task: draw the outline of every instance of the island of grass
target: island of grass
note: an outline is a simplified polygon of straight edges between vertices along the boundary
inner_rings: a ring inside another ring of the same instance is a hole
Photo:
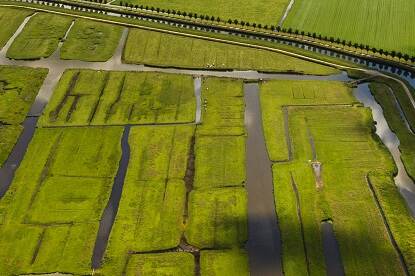
[[[130,29],[123,54],[123,60],[127,63],[142,64],[155,66],[185,68],[217,70],[254,70],[268,72],[295,72],[299,74],[330,75],[338,72],[336,69],[285,55],[268,51],[223,43],[188,37],[138,29]]]
[[[63,75],[56,89],[39,122],[43,126],[59,126],[70,125],[74,126],[89,125],[161,124],[182,123],[192,123],[195,119],[196,102],[194,94],[194,85],[192,76],[146,72],[127,72],[80,70],[68,70]]]
[[[343,40],[359,45],[368,45],[372,48],[381,49],[384,51],[397,51],[414,56],[415,54],[415,29],[414,2],[410,0],[382,1],[372,0],[352,0],[348,1],[336,0],[295,0],[293,8],[283,25],[284,28],[313,33],[325,37]]]
[[[61,59],[79,60],[92,62],[95,61],[106,61],[112,57],[121,37],[122,27],[114,25],[95,22],[90,20],[78,19],[75,22],[68,35],[68,36],[61,49],[60,55]]]
[[[23,128],[22,124],[47,74],[47,69],[35,69],[26,67],[0,66],[0,167],[9,155],[19,136]]]
[[[0,8],[0,27],[1,25],[0,34],[0,48],[1,50],[16,31],[23,21],[27,16],[31,15],[31,12],[26,10],[21,9],[5,8]]]
[[[387,150],[373,133],[373,123],[369,110],[356,104],[350,89],[335,82],[301,81],[270,81],[261,85],[261,103],[263,110],[264,125],[268,149],[275,162],[273,166],[275,198],[280,227],[282,235],[284,271],[286,275],[306,274],[308,270],[313,274],[325,274],[325,266],[320,229],[320,222],[331,219],[340,248],[340,253],[346,274],[405,275],[397,253],[387,233],[386,222],[390,228],[403,255],[411,274],[414,270],[414,239],[413,220],[393,181],[395,170],[393,162]],[[386,221],[383,220],[375,200],[378,201],[386,216]],[[313,168],[313,164],[318,164],[320,168],[318,172]],[[369,186],[373,186],[373,194]]]
[[[73,19],[69,17],[56,15],[47,13],[36,13],[29,21],[22,31],[16,38],[8,50],[6,54],[8,58],[20,60],[21,59],[26,60],[45,58],[51,56],[56,49],[59,43],[64,37]]]

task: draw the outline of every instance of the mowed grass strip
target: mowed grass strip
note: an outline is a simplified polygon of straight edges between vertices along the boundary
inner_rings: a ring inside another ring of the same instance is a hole
[[[180,123],[192,123],[195,119],[196,102],[194,94],[193,78],[189,76],[174,74],[105,71],[81,70],[68,70],[63,74],[50,102],[46,108],[39,122],[41,126],[62,126],[71,125],[75,126],[90,125],[114,125],[137,124]]]
[[[295,72],[304,74],[327,75],[333,74],[339,72],[333,68],[328,67],[298,59],[277,53],[245,47],[181,36],[137,29],[130,29],[124,51],[123,55],[123,59],[126,63],[143,64],[155,66],[184,68],[228,70],[234,69],[241,70],[253,70],[275,72]]]
[[[106,61],[111,58],[118,45],[122,32],[122,27],[114,25],[95,22],[82,19],[77,19],[62,47],[60,54],[61,59],[79,60],[95,62],[102,61]]]
[[[69,17],[56,15],[45,13],[38,13],[31,18],[21,33],[16,38],[8,50],[6,54],[7,57],[13,59],[36,59],[45,58],[51,56],[56,49],[60,40],[63,38],[73,19]]]
[[[245,107],[243,89],[243,82],[239,80],[233,80],[222,78],[204,78],[202,81],[202,94],[201,98],[202,102],[202,124],[198,126],[197,131],[198,135],[241,135],[245,134],[244,119],[244,109]]]
[[[167,9],[196,14],[212,16],[219,17],[224,21],[236,19],[246,21],[271,25],[276,25],[284,12],[289,0],[261,0],[257,1],[253,0],[246,0],[242,2],[234,0],[227,1],[221,0],[213,0],[208,2],[200,0],[193,1],[191,2],[183,0],[172,1],[160,0],[145,0],[141,1],[133,0],[122,1],[122,2],[136,4],[168,10]],[[120,0],[118,0],[112,4],[119,4]]]
[[[0,48],[1,50],[16,31],[26,17],[30,15],[32,12],[20,9],[6,8],[1,7],[3,8],[0,8],[0,26],[3,26],[0,30]]]
[[[120,275],[131,252],[143,253],[174,248],[179,245],[184,229],[183,219],[186,202],[186,185],[184,181],[191,140],[195,129],[189,125],[179,127],[133,127],[130,133],[129,142],[131,149],[130,159],[117,216],[113,226],[102,270],[105,275]],[[155,257],[153,266],[162,268],[164,261],[161,254],[159,258]],[[136,254],[130,257],[136,259]]]
[[[296,0],[292,10],[284,23],[284,27],[289,28],[289,27],[307,32],[316,33],[325,36],[343,39],[376,48],[390,51],[394,50],[413,55],[415,54],[415,32],[414,2],[410,0],[380,1],[376,0],[353,0],[349,1],[335,0]]]
[[[0,167],[9,155],[20,134],[23,127],[21,126],[47,74],[47,69],[39,69],[24,67],[4,66],[0,66]]]
[[[290,105],[287,110],[290,139],[293,151],[291,162],[274,164],[273,169],[276,206],[282,238],[284,271],[286,275],[306,274],[308,268],[312,274],[325,274],[325,266],[321,240],[320,221],[332,218],[336,237],[340,246],[341,255],[346,274],[356,275],[360,274],[397,275],[403,274],[397,255],[388,237],[384,223],[366,181],[368,174],[374,186],[394,235],[411,269],[413,252],[411,243],[413,231],[407,231],[413,222],[397,189],[393,182],[394,166],[392,159],[386,149],[373,134],[373,122],[369,109],[353,106],[338,106],[334,104],[352,102],[350,89],[340,89],[331,82],[321,82],[321,90],[325,91],[326,97],[317,97],[311,102],[300,95],[314,94],[319,82],[307,85],[302,81],[286,81],[286,85],[291,87],[300,86],[302,93],[286,93],[271,89],[271,83],[262,84],[261,97],[261,104],[267,103],[268,108],[263,110],[263,118],[273,117],[281,105]],[[316,181],[310,162],[313,158],[312,143],[314,145],[318,161],[322,162],[322,173],[323,189],[316,189]],[[284,124],[274,124],[273,129],[281,134],[277,138],[284,140]],[[332,102],[332,106],[306,106],[316,104],[326,104]],[[266,136],[269,151],[269,142],[270,136]],[[298,207],[301,211],[300,217],[297,212]],[[298,201],[295,193],[298,189]],[[329,95],[336,97],[330,99]]]
[[[171,252],[173,253],[147,254],[136,254],[131,256],[127,264],[125,274],[126,276],[143,275],[175,275],[192,276],[194,275],[195,267],[194,258],[192,254],[184,252]]]
[[[201,275],[235,275],[246,276],[250,275],[249,271],[248,260],[248,256],[246,251],[241,249],[235,249],[233,250],[202,250],[200,254],[200,269]]]
[[[269,156],[272,161],[280,161],[289,159],[289,150],[287,144],[285,114],[284,108],[291,105],[312,105],[351,104],[356,102],[352,94],[352,90],[343,83],[331,81],[324,82],[318,81],[294,81],[277,80],[275,81],[266,81],[261,84],[260,100],[262,112],[262,118],[265,137]]]
[[[189,222],[186,228],[185,236],[189,243],[199,248],[213,248],[217,249],[232,248],[238,248],[243,246],[247,239],[247,193],[245,189],[241,187],[235,187],[231,188],[223,188],[203,190],[198,190],[190,192],[189,205]]]
[[[90,272],[92,253],[102,212],[108,200],[121,153],[120,142],[123,128],[74,128],[72,129],[38,129],[35,134],[22,163],[17,172],[14,180],[6,194],[0,201],[0,208],[3,214],[3,222],[0,226],[0,274],[4,275],[33,273],[37,274],[63,271],[75,274],[86,274]]]

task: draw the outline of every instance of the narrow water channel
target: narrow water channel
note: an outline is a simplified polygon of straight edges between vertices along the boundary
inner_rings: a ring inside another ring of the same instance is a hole
[[[200,76],[198,76],[194,78],[194,90],[196,102],[196,107],[195,122],[196,124],[200,124],[201,122],[201,105],[202,107],[201,98],[201,90],[202,80]]]
[[[354,94],[357,99],[367,107],[371,109],[373,118],[376,123],[376,133],[390,152],[397,167],[398,173],[394,178],[395,183],[404,199],[413,217],[415,217],[415,184],[407,173],[401,158],[401,153],[399,149],[399,145],[400,143],[398,137],[390,129],[384,116],[382,107],[377,103],[371,92],[367,83],[359,85],[357,89],[354,90]]]
[[[323,221],[321,224],[321,230],[323,247],[323,251],[325,259],[326,269],[326,274],[329,276],[341,276],[345,275],[339,247],[338,242],[337,242],[333,228],[333,225],[331,221]]]
[[[109,237],[118,209],[119,204],[121,197],[126,174],[129,162],[130,156],[129,136],[130,130],[130,126],[125,126],[121,141],[121,147],[122,153],[121,158],[119,164],[117,173],[114,179],[114,183],[112,187],[112,191],[107,205],[105,209],[101,218],[92,258],[92,268],[96,269],[100,267],[108,242]]]
[[[247,130],[247,136],[246,151],[247,161],[246,165],[247,171],[248,209],[248,241],[246,246],[249,257],[251,275],[256,276],[270,276],[283,275],[281,258],[282,254],[281,239],[276,214],[273,188],[272,165],[267,153],[262,126],[262,119],[259,98],[259,88],[257,83],[246,83],[244,88],[246,108],[245,113],[245,123]]]

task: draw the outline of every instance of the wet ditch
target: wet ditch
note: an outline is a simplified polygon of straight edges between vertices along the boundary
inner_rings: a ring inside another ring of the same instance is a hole
[[[244,90],[246,107],[245,112],[245,123],[247,131],[246,153],[247,179],[246,186],[248,193],[248,240],[246,247],[249,257],[251,275],[265,276],[270,275],[283,275],[281,255],[282,257],[281,237],[276,214],[273,188],[272,164],[268,156],[262,126],[262,118],[259,100],[259,88],[257,83],[245,83]]]
[[[339,247],[335,234],[333,227],[333,222],[330,220],[326,220],[321,222],[321,230],[323,249],[326,267],[326,271],[327,275],[332,276],[340,276],[345,275]]]
[[[119,164],[117,173],[114,179],[114,183],[112,187],[112,191],[106,207],[102,215],[99,226],[98,232],[92,257],[92,268],[96,269],[100,267],[108,242],[109,237],[117,212],[122,193],[125,178],[127,170],[130,157],[129,135],[130,131],[130,126],[125,126],[121,140],[121,148],[122,152],[121,157]]]

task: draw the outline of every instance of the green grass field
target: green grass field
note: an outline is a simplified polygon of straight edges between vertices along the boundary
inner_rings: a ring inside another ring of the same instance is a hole
[[[94,22],[88,20],[78,19],[75,23],[68,35],[68,36],[62,47],[60,54],[61,59],[66,59],[88,61],[106,61],[111,58],[119,42],[122,31],[122,27],[114,25]]]
[[[362,43],[371,47],[390,51],[394,50],[411,55],[415,55],[415,32],[414,4],[412,0],[379,1],[377,0],[353,0],[349,1],[333,0],[296,0],[294,6],[289,15],[284,23],[284,27],[291,28],[313,33],[315,32],[324,36],[338,38],[355,43]]]
[[[36,59],[48,57],[53,54],[57,47],[59,42],[64,36],[71,23],[72,19],[69,17],[61,16],[45,13],[38,13],[31,18],[21,33],[16,38],[7,52],[7,57],[13,59]]]
[[[39,123],[43,126],[84,125],[110,125],[133,124],[178,123],[189,123],[195,120],[196,101],[194,95],[193,77],[189,76],[173,74],[124,72],[81,70],[68,70],[63,75]]]
[[[207,2],[201,0],[191,1],[191,2],[183,0],[168,1],[164,0],[145,0],[141,1],[133,0],[124,0],[123,3],[130,3],[140,5],[168,10],[169,9],[183,12],[207,15],[216,17],[220,17],[223,21],[227,21],[229,19],[237,19],[247,21],[253,23],[261,23],[271,25],[277,25],[280,18],[282,16],[289,1],[287,0],[262,0],[258,1],[250,0],[244,0],[242,3],[234,0],[229,1],[219,0],[215,0]],[[112,4],[119,4],[119,0]]]
[[[293,149],[291,162],[275,163],[273,167],[276,204],[283,243],[283,260],[285,275],[307,274],[307,264],[312,274],[325,274],[324,256],[321,243],[320,222],[329,218],[333,220],[334,229],[340,248],[342,260],[347,275],[403,275],[395,250],[389,239],[381,217],[367,184],[366,177],[370,179],[386,215],[389,224],[412,273],[413,273],[413,242],[414,238],[413,221],[393,181],[392,176],[395,170],[392,160],[386,149],[373,134],[373,123],[369,110],[358,106],[337,106],[332,104],[354,102],[349,89],[341,89],[332,82],[321,82],[321,91],[326,91],[321,96],[306,100],[298,95],[298,91],[303,95],[315,94],[316,82],[311,85],[304,81],[272,81],[262,85],[261,100],[264,118],[275,117],[274,109],[281,110],[283,105],[291,105],[287,110],[290,139]],[[278,136],[266,136],[269,150],[285,149],[285,156],[288,151],[283,123],[271,123],[264,121],[265,130],[278,132]],[[317,160],[322,163],[322,188],[317,188],[316,179],[310,164],[313,155],[313,143]],[[298,190],[300,202],[296,201],[294,185]],[[301,209],[301,226],[297,208]],[[331,104],[330,106],[315,106],[320,104]],[[331,101],[323,96],[331,95]],[[270,138],[275,140],[270,144]]]
[[[85,274],[90,272],[92,251],[96,237],[101,214],[108,200],[121,152],[120,141],[122,132],[122,128],[73,128],[64,130],[60,129],[38,129],[31,143],[23,161],[17,172],[13,182],[6,194],[0,201],[0,208],[3,218],[0,227],[0,274],[4,275],[34,273],[50,273],[58,271],[70,272],[77,274]]]
[[[247,254],[245,250],[202,250],[200,255],[201,271],[201,275],[230,275],[247,276],[249,275],[248,258]]]
[[[226,69],[249,70],[267,71],[274,72],[296,72],[306,74],[328,75],[338,72],[335,69],[280,54],[257,49],[198,39],[137,29],[130,29],[123,55],[123,60],[127,63],[143,64],[163,67],[196,68],[215,69],[222,70]]]
[[[0,66],[0,167],[7,158],[13,147],[22,129],[21,123],[22,124],[40,88],[47,73],[47,69],[36,69],[25,67]]]
[[[0,49],[2,49],[10,38],[13,35],[25,18],[31,14],[31,12],[26,10],[18,9],[5,8],[1,8],[0,11],[0,26],[3,26],[0,30]]]

